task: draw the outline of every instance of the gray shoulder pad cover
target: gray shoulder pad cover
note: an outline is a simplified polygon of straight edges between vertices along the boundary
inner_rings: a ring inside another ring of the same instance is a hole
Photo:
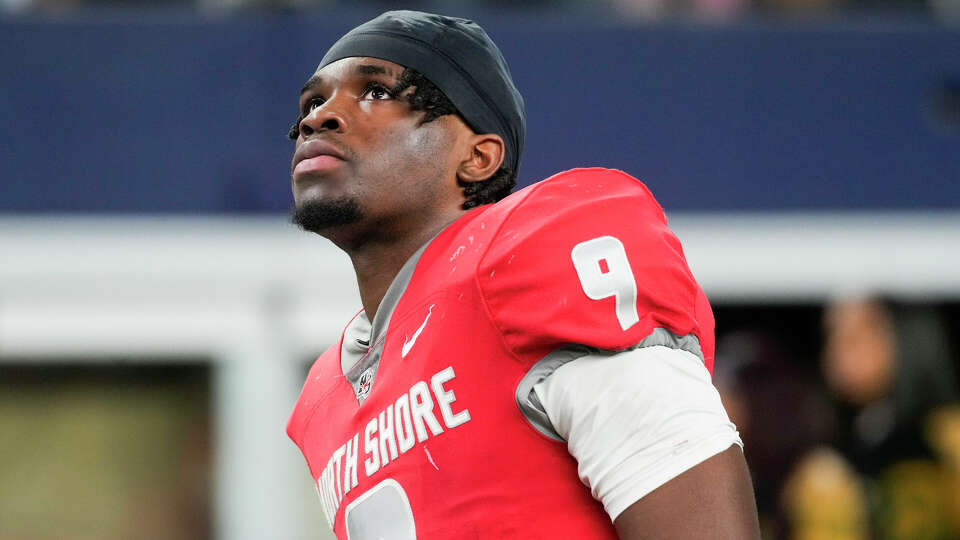
[[[525,417],[537,431],[550,438],[561,442],[565,440],[555,430],[543,406],[534,390],[534,386],[549,377],[560,367],[571,361],[592,353],[591,349],[584,346],[571,346],[555,350],[543,358],[531,367],[518,384],[515,395],[517,404]]]
[[[557,433],[544,408],[534,390],[534,386],[546,379],[562,366],[569,362],[589,354],[615,354],[620,351],[603,351],[581,345],[570,345],[555,350],[544,357],[530,368],[517,385],[515,397],[518,406],[523,415],[537,431],[554,440],[563,442],[564,438]],[[703,355],[697,337],[691,334],[680,337],[663,328],[656,328],[650,335],[628,350],[654,346],[662,346],[687,351],[703,360]]]

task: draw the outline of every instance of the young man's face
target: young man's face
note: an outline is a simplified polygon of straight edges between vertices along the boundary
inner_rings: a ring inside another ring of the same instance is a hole
[[[301,121],[291,168],[292,189],[298,212],[308,207],[313,209],[313,225],[300,223],[310,230],[323,232],[351,227],[354,234],[373,234],[393,230],[399,232],[417,221],[428,218],[437,207],[462,201],[462,194],[456,184],[456,167],[462,158],[459,141],[467,127],[456,115],[448,115],[422,124],[422,112],[412,111],[403,96],[394,96],[391,92],[404,68],[391,62],[373,58],[353,57],[334,62],[317,71],[308,81],[299,99]]]

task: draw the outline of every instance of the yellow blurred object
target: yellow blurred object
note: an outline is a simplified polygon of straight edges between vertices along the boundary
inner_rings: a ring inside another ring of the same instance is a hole
[[[950,405],[938,408],[929,415],[926,426],[926,436],[943,461],[950,464],[960,470],[960,405]]]
[[[886,468],[879,479],[880,499],[881,503],[878,514],[880,537],[895,540],[938,540],[950,538],[947,528],[947,513],[943,487],[943,468],[933,461],[916,459],[900,461]]]
[[[209,456],[207,440],[207,384],[202,370],[114,367],[97,368],[28,367],[0,369],[0,540],[169,540],[209,538]]]
[[[826,448],[818,448],[802,459],[786,484],[783,502],[787,514],[792,524],[792,538],[796,540],[866,540],[868,535],[866,499],[857,475],[845,460],[833,450]]]
[[[949,527],[953,537],[960,537],[960,405],[942,406],[931,413],[926,424],[926,436],[931,445],[937,453],[943,466],[944,499]]]

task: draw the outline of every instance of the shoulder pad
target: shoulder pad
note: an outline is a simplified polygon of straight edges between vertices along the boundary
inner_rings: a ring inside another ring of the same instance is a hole
[[[596,168],[568,170],[512,195],[497,210],[507,213],[478,267],[478,282],[492,317],[509,348],[519,356],[539,357],[558,347],[574,343],[612,351],[633,347],[660,327],[678,336],[694,335],[698,339],[709,369],[713,366],[713,319],[708,303],[686,264],[681,244],[669,229],[662,209],[642,182],[620,171]]]

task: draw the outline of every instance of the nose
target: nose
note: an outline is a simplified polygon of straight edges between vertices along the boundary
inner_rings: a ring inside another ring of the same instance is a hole
[[[346,131],[348,124],[346,117],[338,103],[332,98],[313,110],[302,119],[299,125],[300,132],[304,136],[308,136],[318,132],[327,131],[331,131],[342,133]]]

